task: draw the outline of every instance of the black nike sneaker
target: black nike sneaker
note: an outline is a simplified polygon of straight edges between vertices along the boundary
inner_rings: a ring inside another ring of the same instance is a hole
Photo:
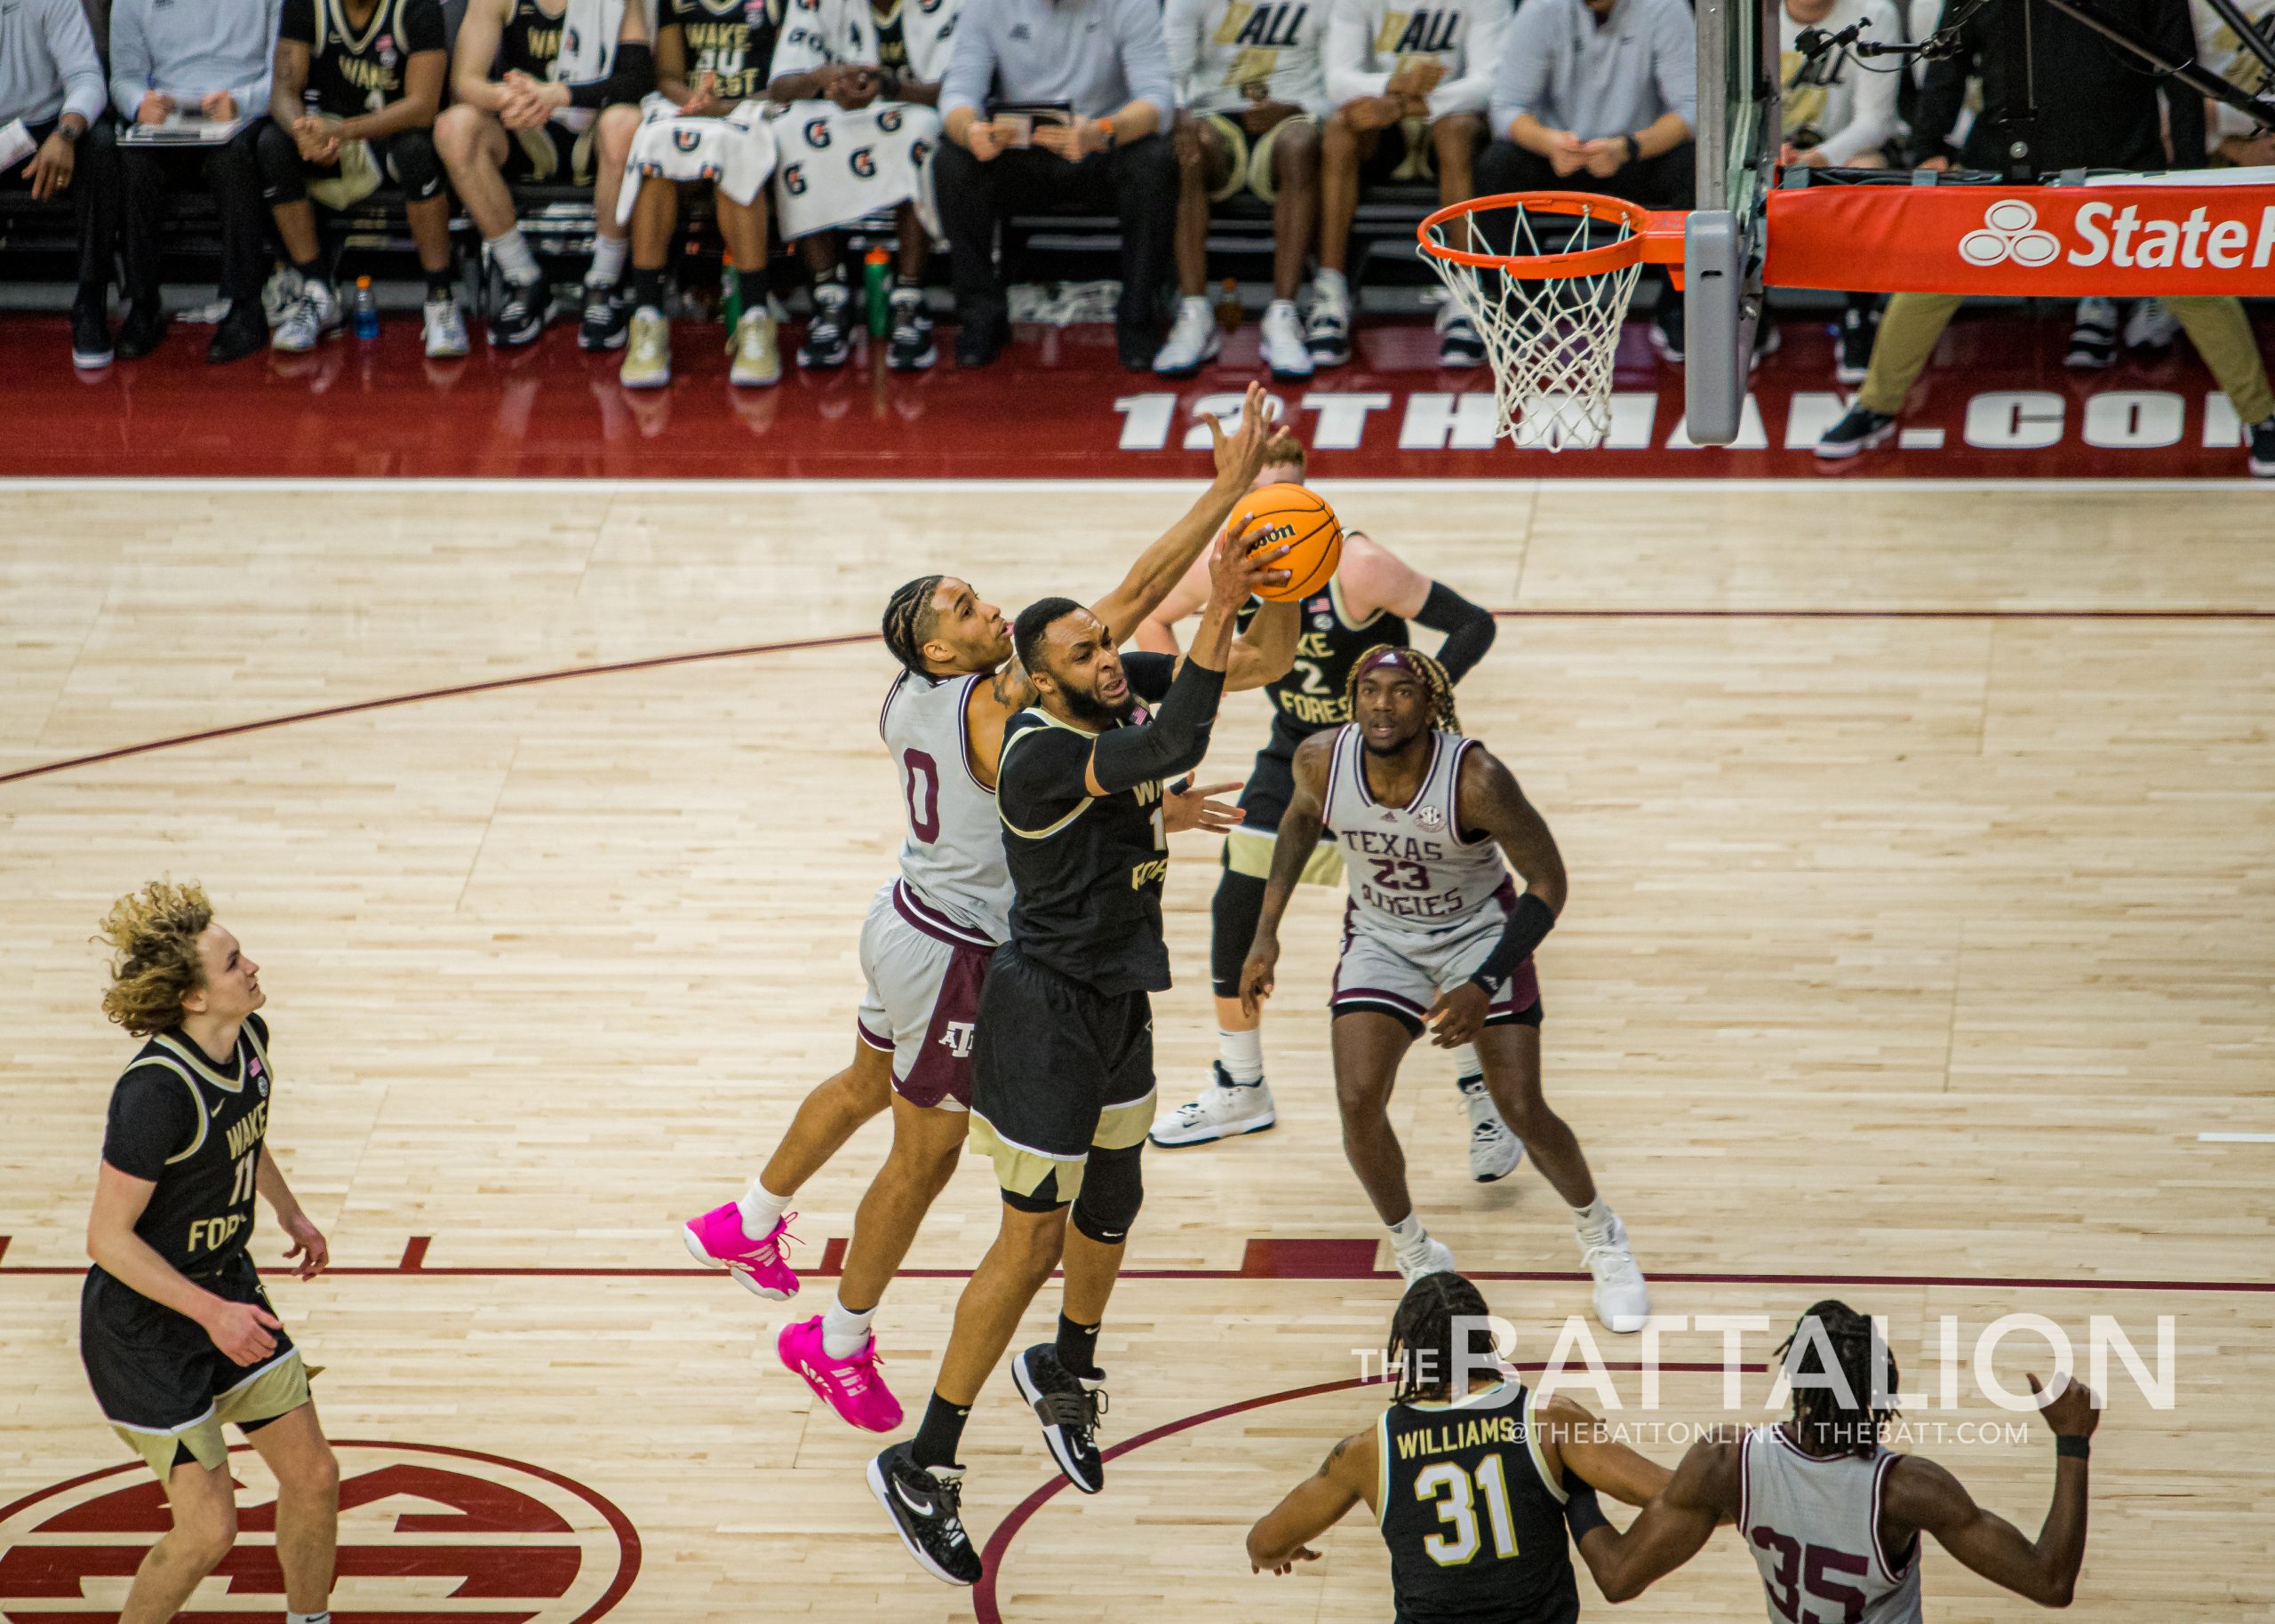
[[[630,288],[620,283],[585,283],[585,302],[582,309],[578,346],[587,353],[614,351],[626,346],[635,302]]]
[[[888,1447],[871,1461],[866,1475],[873,1493],[891,1517],[905,1546],[922,1566],[945,1582],[965,1587],[975,1585],[984,1571],[980,1556],[970,1540],[960,1519],[960,1502],[962,1467],[924,1468],[912,1459],[913,1443],[905,1441]]]
[[[498,302],[493,306],[489,322],[490,341],[494,348],[523,347],[537,339],[548,320],[552,300],[550,286],[542,280],[522,284],[501,277]]]
[[[1042,1426],[1045,1441],[1064,1475],[1083,1493],[1096,1494],[1104,1488],[1103,1461],[1094,1437],[1099,1418],[1106,1409],[1106,1394],[1100,1386],[1075,1376],[1060,1360],[1054,1343],[1045,1342],[1028,1348],[1014,1359],[1012,1371],[1019,1393],[1032,1405]]]

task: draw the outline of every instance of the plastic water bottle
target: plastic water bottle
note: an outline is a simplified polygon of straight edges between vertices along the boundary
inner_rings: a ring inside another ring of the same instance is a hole
[[[730,330],[738,330],[746,306],[740,273],[736,267],[731,251],[722,255],[722,320]]]
[[[1234,278],[1227,277],[1222,283],[1221,289],[1214,307],[1215,315],[1219,328],[1225,332],[1236,331],[1242,325],[1243,311],[1237,282]]]
[[[380,322],[378,305],[369,275],[357,277],[352,305],[351,318],[354,335],[359,340],[375,340],[379,335]]]
[[[890,330],[889,293],[890,255],[883,247],[872,247],[865,257],[865,302],[867,330],[872,336],[882,338]]]

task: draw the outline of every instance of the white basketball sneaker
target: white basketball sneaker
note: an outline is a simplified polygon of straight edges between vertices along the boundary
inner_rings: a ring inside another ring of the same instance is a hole
[[[1585,1262],[1594,1278],[1594,1311],[1600,1323],[1616,1333],[1639,1333],[1651,1310],[1646,1281],[1632,1255],[1623,1222],[1614,1214],[1605,1228],[1593,1236],[1583,1233],[1579,1238]]]
[[[1197,1099],[1172,1109],[1158,1118],[1149,1135],[1154,1143],[1166,1147],[1196,1144],[1272,1128],[1277,1120],[1268,1084],[1261,1079],[1252,1085],[1232,1084],[1219,1062],[1212,1068],[1212,1082]]]
[[[1188,297],[1180,299],[1171,331],[1153,360],[1153,370],[1160,375],[1174,377],[1192,376],[1220,353],[1221,335],[1210,308],[1205,299]]]
[[[1394,1247],[1394,1262],[1402,1278],[1409,1285],[1422,1276],[1442,1272],[1453,1272],[1456,1268],[1455,1257],[1450,1246],[1425,1234],[1423,1246],[1410,1253]]]
[[[1480,1183],[1496,1182],[1512,1173],[1522,1163],[1523,1142],[1508,1126],[1490,1096],[1481,1075],[1459,1079],[1457,1085],[1465,1101],[1471,1126],[1469,1158],[1473,1179]]]
[[[1315,367],[1307,341],[1304,324],[1293,299],[1275,299],[1268,306],[1263,318],[1261,334],[1261,355],[1269,372],[1276,380],[1291,381],[1310,378]]]

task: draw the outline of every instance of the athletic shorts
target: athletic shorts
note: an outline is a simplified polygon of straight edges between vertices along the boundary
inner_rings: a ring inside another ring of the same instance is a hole
[[[914,1106],[963,1111],[972,1098],[971,1068],[981,996],[994,945],[930,908],[896,879],[876,893],[860,935],[860,962],[867,983],[856,1021],[860,1041],[892,1055],[892,1087]]]
[[[1436,180],[1436,149],[1430,132],[1433,120],[1409,117],[1382,130],[1361,132],[1358,137],[1361,182],[1367,185],[1392,183],[1425,184]]]
[[[1353,908],[1346,907],[1344,944],[1334,979],[1329,1006],[1334,1017],[1363,1011],[1386,1014],[1400,1021],[1414,1038],[1425,1031],[1423,1016],[1440,994],[1460,985],[1478,971],[1497,945],[1505,920],[1505,910],[1496,909],[1474,926],[1452,931],[1439,941],[1417,934],[1412,939],[1367,930]],[[1492,994],[1485,1025],[1539,1025],[1543,1017],[1540,995],[1534,963],[1529,956]]]
[[[1122,1150],[1142,1144],[1153,1124],[1154,1083],[1150,999],[1143,991],[1109,996],[1060,974],[1008,944],[995,951],[982,995],[974,1071],[970,1146],[990,1156],[1006,1200],[1023,1210],[1045,1210],[1072,1202],[1079,1191],[1090,1149]]]
[[[536,128],[507,131],[508,153],[502,172],[507,182],[591,187],[595,175],[595,141],[599,122],[595,120],[582,130],[573,130],[554,119]]]
[[[1242,119],[1233,113],[1201,114],[1201,121],[1213,128],[1232,160],[1225,181],[1209,193],[1210,203],[1225,202],[1246,190],[1267,203],[1276,200],[1273,158],[1276,143],[1289,128],[1298,126],[1316,129],[1317,121],[1308,114],[1291,114],[1259,134],[1250,135]]]
[[[1293,796],[1292,756],[1297,741],[1284,739],[1276,730],[1270,742],[1258,752],[1237,803],[1247,816],[1241,825],[1227,832],[1222,860],[1228,871],[1257,880],[1268,880],[1273,857],[1277,829]],[[1340,885],[1345,876],[1343,859],[1331,831],[1327,832],[1300,876],[1303,883]]]
[[[221,1426],[231,1423],[248,1432],[309,1402],[308,1374],[288,1333],[275,1331],[276,1349],[258,1365],[238,1366],[217,1348],[203,1327],[95,1268],[83,1287],[81,1328],[83,1361],[100,1410],[121,1437],[163,1479],[170,1476],[183,1451],[208,1470],[222,1468],[228,1453]],[[251,1259],[242,1254],[212,1274],[189,1277],[204,1288],[234,1302],[254,1302],[275,1313]]]

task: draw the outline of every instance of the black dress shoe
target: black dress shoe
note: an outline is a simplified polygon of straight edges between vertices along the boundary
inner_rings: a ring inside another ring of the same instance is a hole
[[[114,348],[117,359],[130,361],[140,359],[154,351],[164,338],[168,323],[163,309],[154,301],[146,304],[139,303],[131,306],[117,335]]]
[[[251,311],[238,306],[220,322],[208,348],[206,360],[212,364],[227,364],[259,353],[267,347],[270,335],[264,317],[256,303]]]
[[[74,306],[72,330],[73,337],[72,357],[74,367],[83,370],[97,370],[108,366],[114,359],[115,349],[104,309],[100,304],[83,302]]]
[[[1117,327],[1117,335],[1120,362],[1125,370],[1134,372],[1149,372],[1153,370],[1154,359],[1160,349],[1159,340],[1148,329],[1125,329]]]
[[[993,363],[999,356],[1006,342],[1008,323],[999,320],[982,318],[966,322],[960,331],[956,347],[958,366],[970,368],[984,367]]]

